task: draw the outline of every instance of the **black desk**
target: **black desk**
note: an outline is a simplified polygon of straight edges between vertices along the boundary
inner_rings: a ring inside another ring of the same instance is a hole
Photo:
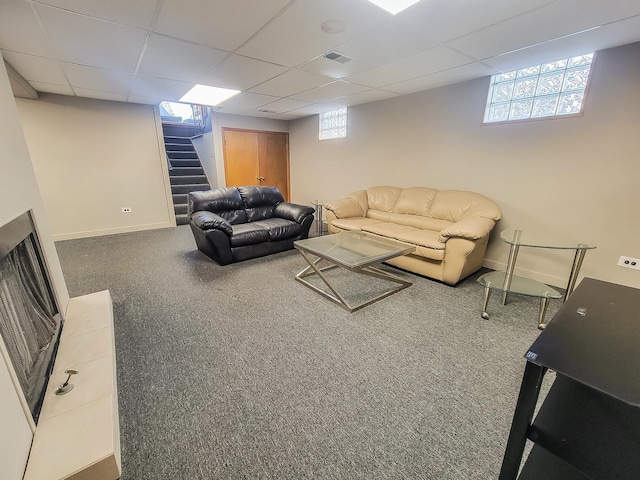
[[[585,278],[525,354],[526,366],[500,474],[499,480],[636,480],[640,479],[640,290],[597,280]],[[533,418],[543,378],[548,368],[557,372],[556,378],[537,415]],[[535,444],[518,477],[518,473],[527,438]]]

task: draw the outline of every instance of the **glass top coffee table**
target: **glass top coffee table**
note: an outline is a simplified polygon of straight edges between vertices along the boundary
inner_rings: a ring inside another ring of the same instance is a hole
[[[415,246],[364,232],[343,232],[336,234],[311,238],[294,242],[294,246],[301,254],[309,265],[294,277],[298,281],[342,307],[349,312],[355,311],[412,285],[410,282],[376,267],[386,260],[411,253],[415,250]],[[337,289],[323,273],[333,268],[342,268],[354,273],[377,278],[392,282],[395,286],[369,300],[353,305]],[[317,275],[332,293],[325,291],[309,282],[306,277]],[[325,262],[329,264],[321,267],[321,262]]]

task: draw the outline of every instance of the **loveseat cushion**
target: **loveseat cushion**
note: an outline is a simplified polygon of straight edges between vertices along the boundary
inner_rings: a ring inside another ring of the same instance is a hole
[[[253,222],[264,219],[273,217],[276,205],[284,201],[282,194],[276,187],[256,186],[237,187],[237,189],[245,206],[248,222]]]
[[[502,214],[501,209],[490,199],[478,193],[468,191],[448,190],[438,192],[429,211],[429,216],[440,219],[456,222],[464,218],[475,217],[477,216],[489,218],[495,221],[501,220]]]
[[[255,222],[252,222],[252,225],[257,226],[265,230],[268,234],[268,240],[273,241],[284,240],[296,237],[300,234],[301,229],[301,225],[295,222],[285,219],[274,217],[275,218],[266,219]]]
[[[231,247],[237,247],[251,245],[269,241],[269,232],[265,230],[263,225],[261,225],[257,222],[248,223],[233,225],[232,227],[233,231],[230,240]]]
[[[233,224],[245,223],[247,219],[244,202],[237,188],[233,187],[227,187],[210,190],[190,192],[188,196],[188,210],[191,214],[201,211],[208,211],[216,214]]]

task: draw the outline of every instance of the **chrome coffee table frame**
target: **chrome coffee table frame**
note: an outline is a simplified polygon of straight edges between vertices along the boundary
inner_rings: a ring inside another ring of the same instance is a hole
[[[415,247],[411,245],[364,232],[344,232],[337,234],[293,242],[295,247],[309,265],[295,276],[296,280],[342,307],[349,312],[353,312],[406,288],[413,283],[380,269],[377,265],[389,259],[408,254],[414,251]],[[352,306],[323,273],[334,268],[342,268],[355,273],[385,280],[398,285],[368,300]],[[327,292],[309,282],[306,278],[316,274],[332,293]],[[323,261],[329,264],[321,267]]]

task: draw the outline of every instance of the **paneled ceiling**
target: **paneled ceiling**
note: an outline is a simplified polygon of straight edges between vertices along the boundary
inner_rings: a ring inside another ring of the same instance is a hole
[[[364,0],[0,0],[0,49],[4,58],[36,91],[126,102],[156,104],[163,100],[176,101],[196,83],[242,90],[242,93],[218,105],[219,112],[290,120],[344,106],[350,106],[421,91],[538,63],[640,41],[640,0],[424,0],[394,16]],[[324,57],[330,51],[352,59],[344,64]]]

